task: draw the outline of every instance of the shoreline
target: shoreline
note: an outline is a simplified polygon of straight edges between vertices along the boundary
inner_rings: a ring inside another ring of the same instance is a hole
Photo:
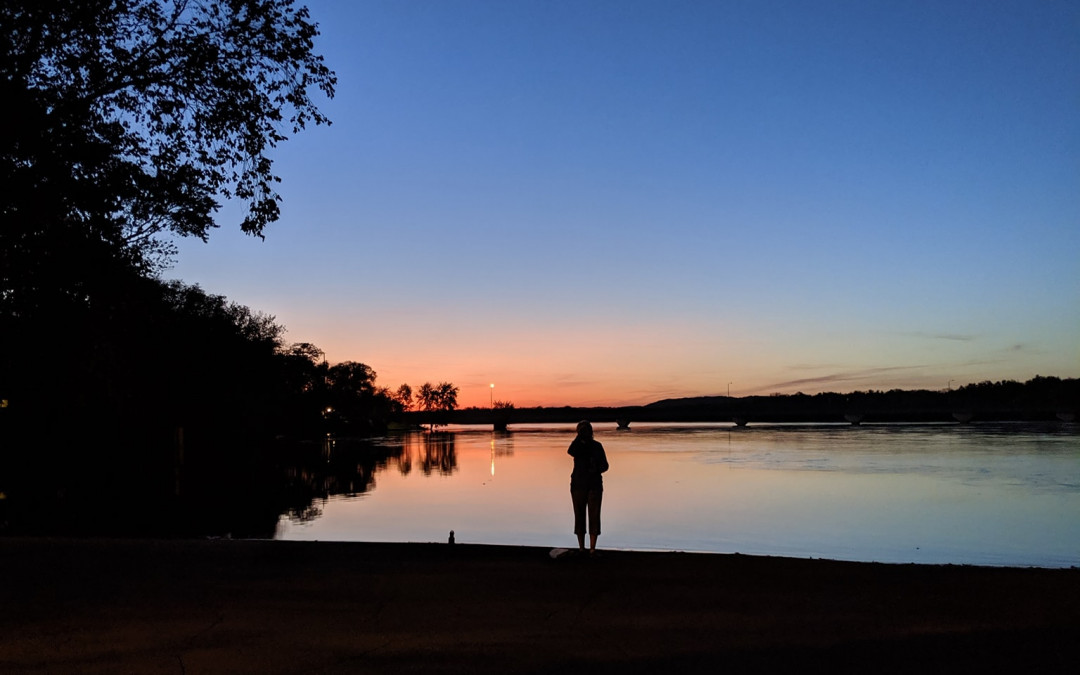
[[[834,558],[827,555],[793,554],[766,552],[720,551],[704,549],[678,548],[657,548],[609,547],[599,546],[603,551],[630,554],[670,554],[712,556],[730,556],[751,558],[814,562],[819,561],[841,564],[860,564],[894,566],[953,567],[999,569],[1067,570],[1080,569],[1080,560],[1056,561],[1052,563],[1027,562],[1017,563],[980,561],[968,562],[952,562],[876,559]],[[237,541],[275,541],[300,543],[351,544],[378,546],[383,545],[390,546],[407,545],[440,547],[446,542],[414,540],[397,542],[385,541],[368,541],[341,539],[238,538]],[[495,547],[513,549],[534,549],[538,551],[547,551],[557,548],[571,548],[575,545],[568,539],[556,547],[547,547],[530,544],[506,544],[469,541],[456,543],[457,546],[479,547]],[[232,537],[207,537],[211,540],[232,540]]]
[[[1080,569],[867,563],[730,554],[602,550],[599,559],[550,559],[547,548],[474,544],[311,542],[268,540],[141,540],[0,538],[0,603],[0,672],[395,672],[404,669],[445,672],[654,672],[658,669],[756,671],[819,665],[835,671],[909,672],[917,668],[970,671],[983,668],[1071,672],[1080,654]]]

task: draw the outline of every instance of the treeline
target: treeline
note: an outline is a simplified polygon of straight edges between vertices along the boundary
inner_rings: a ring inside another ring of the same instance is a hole
[[[1024,383],[1009,380],[977,383],[946,391],[892,389],[887,391],[872,390],[843,393],[796,394],[731,398],[722,396],[664,400],[644,407],[641,413],[646,416],[658,415],[674,420],[697,418],[720,419],[739,419],[747,421],[868,422],[878,421],[909,422],[988,420],[1003,421],[1048,421],[1075,414],[1080,404],[1080,380],[1038,376]]]
[[[976,383],[947,391],[915,390],[873,390],[853,392],[736,397],[716,396],[668,399],[642,406],[618,407],[544,407],[497,410],[474,408],[455,412],[447,421],[460,424],[569,423],[584,419],[600,422],[815,422],[864,422],[1055,421],[1075,419],[1080,411],[1080,380],[1037,376],[1027,382],[1005,381]]]
[[[160,279],[176,251],[175,237],[210,238],[223,202],[238,208],[240,230],[257,237],[280,216],[272,149],[309,125],[329,124],[315,98],[333,96],[336,77],[313,47],[318,30],[306,9],[290,0],[251,0],[240,3],[179,3],[162,0],[86,3],[57,0],[15,0],[0,4],[0,92],[12,119],[0,141],[0,451],[0,529],[42,522],[52,531],[170,532],[194,522],[274,522],[283,465],[295,468],[296,444],[333,436],[361,436],[381,431],[414,402],[411,388],[386,389],[376,386],[374,370],[361,363],[327,364],[316,346],[283,342],[284,329],[271,318],[194,286]],[[439,409],[456,406],[456,387],[442,383],[419,387],[420,407]]]
[[[9,295],[0,315],[3,345],[0,355],[0,492],[4,510],[21,509],[20,521],[90,517],[128,523],[132,530],[160,531],[153,523],[141,523],[133,503],[150,518],[163,519],[166,511],[207,501],[223,503],[225,493],[251,494],[269,488],[275,470],[298,443],[334,436],[363,436],[384,431],[413,401],[407,385],[394,392],[376,385],[376,373],[364,363],[349,362],[329,365],[314,345],[284,343],[284,328],[270,317],[193,286],[134,273],[96,279],[92,294],[61,299],[30,291]],[[72,531],[87,524],[71,522]]]

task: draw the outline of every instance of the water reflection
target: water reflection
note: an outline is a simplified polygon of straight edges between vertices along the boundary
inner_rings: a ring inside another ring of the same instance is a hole
[[[700,550],[900,562],[1063,565],[1080,564],[1080,430],[1073,426],[987,425],[757,425],[636,425],[629,431],[597,426],[612,465],[605,492],[608,545],[619,548]],[[504,433],[477,427],[460,427],[435,434],[412,434],[373,441],[379,483],[369,482],[363,499],[349,499],[343,492],[325,491],[319,498],[322,517],[306,520],[286,518],[279,522],[278,538],[395,541],[443,541],[452,528],[461,542],[564,546],[572,542],[568,489],[569,461],[564,451],[574,431],[570,425],[522,425]],[[431,470],[409,472],[414,462]]]
[[[903,562],[1080,565],[1080,424],[977,424],[965,425],[821,425],[641,424],[618,432],[614,424],[595,427],[613,466],[605,482],[605,544],[618,548],[700,550]],[[5,484],[0,516],[5,533],[220,536],[373,541],[444,541],[452,529],[461,543],[574,545],[568,489],[570,462],[566,451],[574,426],[539,424],[492,432],[490,427],[455,427],[435,432],[406,432],[368,440],[326,440],[310,443],[243,443],[233,436],[188,434],[161,453],[115,453],[106,464],[92,453],[72,452],[68,462],[40,463],[18,473],[40,485]]]
[[[408,476],[417,465],[424,475],[451,475],[458,469],[454,434],[445,432],[407,432],[375,440],[339,440],[327,437],[320,445],[298,445],[288,453],[289,460],[283,468],[290,497],[285,516],[296,522],[309,522],[323,515],[322,506],[330,497],[357,498],[376,488],[376,475],[394,467],[401,476]]]
[[[451,475],[457,467],[455,447],[455,434],[447,432],[440,432],[436,431],[422,435],[423,443],[423,460],[421,466],[424,475],[429,476],[434,472],[443,475]],[[419,434],[410,434],[413,438]],[[405,447],[408,448],[408,442]]]
[[[497,429],[491,432],[491,437],[489,442],[490,452],[490,476],[494,480],[496,469],[496,457],[512,457],[514,450],[514,437],[512,433],[505,429]]]

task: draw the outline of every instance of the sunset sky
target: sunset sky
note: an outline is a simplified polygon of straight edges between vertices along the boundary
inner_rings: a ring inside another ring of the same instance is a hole
[[[179,278],[278,318],[291,342],[313,342],[333,361],[356,360],[373,367],[382,386],[449,381],[460,387],[459,404],[487,406],[491,396],[523,406],[640,404],[671,397],[960,386],[974,381],[1080,375],[1080,2],[783,1],[307,1],[322,34],[316,46],[339,76],[337,97],[321,106],[335,123],[298,134],[276,151],[283,215],[262,241],[240,234],[236,207],[226,204],[210,242],[184,241],[169,278]]]

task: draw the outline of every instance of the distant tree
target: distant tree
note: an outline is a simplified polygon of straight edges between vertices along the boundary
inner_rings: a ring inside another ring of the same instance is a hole
[[[393,398],[400,404],[403,411],[409,411],[413,405],[413,394],[412,389],[408,384],[404,383],[393,393]]]
[[[352,435],[364,435],[385,429],[391,418],[399,412],[400,405],[386,387],[376,387],[376,372],[366,365],[358,362],[347,361],[330,367],[327,374],[329,390],[325,411],[330,427],[328,431],[339,433],[347,432]]]
[[[365,364],[351,361],[347,361],[335,365],[329,368],[328,374],[331,390],[336,396],[361,398],[373,395],[375,389],[374,384],[376,377],[375,371]]]
[[[460,389],[448,382],[442,382],[434,386],[429,383],[424,383],[420,388],[417,394],[417,405],[422,411],[435,414],[429,417],[432,429],[438,424],[443,424],[438,413],[445,413],[457,409],[457,395]]]
[[[511,421],[512,415],[515,408],[514,403],[507,401],[500,401],[496,400],[492,404],[493,423],[496,429],[501,430],[505,430]]]

